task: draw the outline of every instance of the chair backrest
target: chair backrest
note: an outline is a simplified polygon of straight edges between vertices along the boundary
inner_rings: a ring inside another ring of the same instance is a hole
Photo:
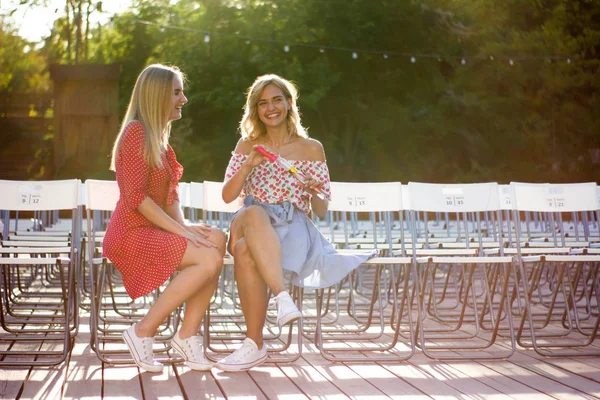
[[[223,182],[203,181],[203,210],[208,211],[233,213],[237,211],[242,207],[243,203],[242,199],[239,198],[228,204],[223,201],[222,194]]]
[[[190,182],[190,207],[194,209],[204,209],[204,184],[201,182]]]
[[[85,181],[87,192],[87,208],[91,210],[113,211],[115,209],[117,201],[119,200],[120,193],[118,185],[116,181],[100,180],[95,180],[89,179]]]
[[[191,195],[190,194],[191,187],[190,183],[183,182],[179,182],[178,187],[178,191],[180,206],[183,208],[187,208],[191,206],[190,199]]]
[[[415,211],[444,212],[474,212],[495,211],[500,209],[500,205],[498,193],[498,185],[494,182],[486,183],[464,184],[443,184],[408,182],[410,209]]]
[[[511,210],[513,209],[511,189],[510,185],[502,184],[504,185],[498,185],[498,191],[499,195],[500,207],[503,210]]]
[[[402,202],[402,186],[400,182],[380,182],[376,183],[352,182],[330,182],[332,200],[329,204],[329,211],[369,212],[386,211],[396,212],[403,209]]]
[[[543,183],[542,184],[530,183],[511,182],[511,194],[514,209],[521,211],[546,212],[564,212],[595,211],[600,209],[600,202],[596,183],[553,184]]]
[[[63,210],[72,210],[77,208],[79,204],[79,195],[80,181],[76,179],[70,179],[68,180],[42,181],[20,181],[0,180],[0,210],[22,211]]]

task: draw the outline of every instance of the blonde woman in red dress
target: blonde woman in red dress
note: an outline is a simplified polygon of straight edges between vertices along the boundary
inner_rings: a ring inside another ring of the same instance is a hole
[[[303,317],[286,288],[283,271],[289,271],[293,285],[308,288],[324,288],[335,284],[376,252],[349,255],[338,253],[307,216],[311,211],[322,218],[326,215],[330,193],[330,180],[323,147],[319,141],[309,138],[301,122],[297,102],[297,89],[293,83],[279,76],[270,74],[258,77],[249,89],[240,128],[241,138],[238,142],[227,167],[222,195],[225,202],[231,202],[241,195],[244,199],[244,207],[235,214],[232,222],[228,247],[235,260],[235,276],[241,304],[247,327],[247,336],[240,348],[214,365],[225,371],[246,370],[262,363],[267,359],[267,350],[263,342],[263,331],[268,303],[267,288],[274,294],[274,303],[277,307],[277,324],[282,326]],[[308,179],[303,184],[292,176],[288,170],[273,162],[256,150],[259,144],[286,159]]]
[[[114,144],[111,167],[115,172],[120,191],[120,197],[110,221],[103,243],[103,253],[121,273],[127,293],[134,299],[154,291],[174,275],[171,281],[139,322],[123,332],[123,337],[137,365],[146,371],[161,372],[164,366],[153,358],[152,346],[157,329],[176,308],[186,303],[184,319],[171,344],[183,357],[190,368],[198,370],[209,370],[213,365],[205,359],[198,331],[202,319],[217,285],[222,265],[226,239],[222,232],[207,225],[190,225],[185,223],[177,194],[178,182],[183,173],[183,167],[177,162],[175,154],[169,143],[171,121],[182,118],[182,107],[187,101],[183,89],[184,76],[178,68],[155,64],[149,66],[139,75],[119,134]]]

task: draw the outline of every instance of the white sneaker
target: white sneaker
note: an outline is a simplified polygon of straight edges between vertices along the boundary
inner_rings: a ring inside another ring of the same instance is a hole
[[[192,336],[186,339],[181,339],[178,331],[174,336],[171,342],[171,346],[186,360],[186,364],[190,369],[202,371],[207,371],[212,368],[212,364],[205,358],[202,347],[202,342],[200,336]]]
[[[216,367],[224,371],[244,371],[261,364],[267,359],[267,352],[266,347],[263,343],[263,348],[259,349],[254,341],[247,337],[243,342],[242,346],[230,355],[215,364]]]
[[[277,305],[277,323],[279,327],[283,327],[283,326],[296,320],[302,317],[302,315],[290,295],[287,291],[282,291],[269,302],[269,306]]]
[[[135,324],[123,332],[122,336],[136,364],[141,368],[149,372],[162,372],[164,365],[153,359],[153,349],[154,337],[138,337],[135,332]]]

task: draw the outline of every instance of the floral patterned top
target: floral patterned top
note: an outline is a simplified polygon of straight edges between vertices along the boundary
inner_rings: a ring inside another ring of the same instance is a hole
[[[245,181],[241,195],[245,197],[251,195],[257,200],[265,203],[276,204],[288,200],[297,208],[308,214],[310,210],[310,202],[312,195],[302,189],[300,182],[288,171],[277,163],[266,161],[253,169]],[[322,190],[327,199],[331,200],[329,171],[326,162],[322,161],[296,160],[288,160],[294,167],[316,180],[324,183]],[[226,171],[225,180],[230,179],[242,166],[248,155],[233,152]]]

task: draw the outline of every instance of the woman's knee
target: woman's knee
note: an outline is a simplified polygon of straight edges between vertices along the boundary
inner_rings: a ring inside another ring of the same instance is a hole
[[[209,232],[208,240],[215,244],[216,245],[221,257],[223,256],[225,252],[226,244],[227,239],[225,234],[220,230],[216,228],[212,228],[210,234]]]
[[[266,211],[261,207],[257,205],[251,205],[245,209],[243,213],[242,223],[244,226],[253,225],[251,224],[269,223],[269,217]]]
[[[244,268],[254,268],[254,261],[251,253],[245,240],[243,239],[238,240],[233,248],[234,252],[233,252],[235,263],[235,269]]]

